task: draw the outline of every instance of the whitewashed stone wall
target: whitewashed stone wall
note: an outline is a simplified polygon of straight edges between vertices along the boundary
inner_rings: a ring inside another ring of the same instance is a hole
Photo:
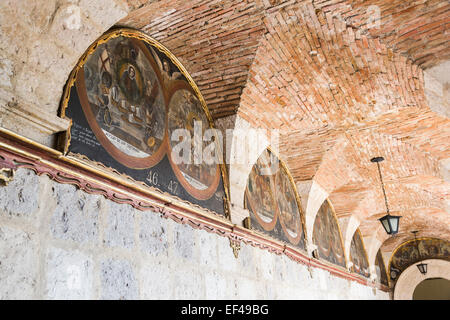
[[[156,213],[138,211],[127,205],[116,204],[100,196],[86,194],[73,186],[60,184],[52,181],[46,176],[38,177],[32,170],[18,169],[13,181],[6,187],[0,187],[0,299],[389,299],[389,294],[354,282],[335,277],[322,269],[312,269],[310,273],[306,266],[296,263],[285,256],[280,256],[243,244],[238,259],[234,257],[228,239],[162,218]]]

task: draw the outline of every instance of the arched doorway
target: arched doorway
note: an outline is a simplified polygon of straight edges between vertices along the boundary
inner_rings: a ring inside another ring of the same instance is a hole
[[[422,261],[428,264],[428,271],[426,275],[422,275],[417,268],[416,264],[411,265],[401,273],[397,282],[395,286],[394,293],[394,300],[409,300],[413,299],[413,295],[418,285],[428,279],[438,279],[436,278],[445,279],[450,282],[450,262],[448,261],[437,259],[430,259]]]
[[[430,278],[425,280],[424,280],[418,284],[414,290],[413,296],[413,300],[450,300],[450,280],[442,278]]]

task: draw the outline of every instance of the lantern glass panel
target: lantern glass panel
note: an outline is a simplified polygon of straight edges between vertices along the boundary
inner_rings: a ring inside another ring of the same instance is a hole
[[[387,216],[384,217],[379,220],[381,221],[384,228],[387,233],[389,234],[391,233],[391,229]]]
[[[425,275],[427,272],[427,264],[423,263],[421,263],[417,265],[418,268],[421,273]]]
[[[392,226],[391,232],[393,233],[397,233],[398,231],[398,223],[399,219],[398,217],[390,216],[388,219],[390,220],[391,228]]]

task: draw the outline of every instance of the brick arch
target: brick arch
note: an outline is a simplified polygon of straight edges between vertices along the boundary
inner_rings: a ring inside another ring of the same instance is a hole
[[[394,300],[412,300],[414,291],[419,283],[426,279],[435,278],[442,278],[450,280],[450,263],[449,261],[434,259],[422,260],[422,262],[428,264],[428,270],[426,275],[422,275],[417,268],[416,263],[410,266],[402,272],[397,281],[394,291]]]
[[[361,179],[352,166],[344,166],[338,165],[342,159],[346,157],[347,151],[351,148],[345,136],[340,136],[334,145],[323,157],[319,167],[313,178],[306,205],[305,216],[307,233],[308,237],[308,242],[312,244],[312,236],[316,215],[322,204],[334,190],[344,185],[353,180],[361,181]]]
[[[338,219],[342,233],[343,240],[344,246],[344,251],[347,258],[348,256],[348,262],[352,262],[350,260],[350,252],[351,244],[353,237],[355,233],[358,229],[360,222],[356,216],[352,215],[353,216]],[[364,245],[365,247],[365,242]]]

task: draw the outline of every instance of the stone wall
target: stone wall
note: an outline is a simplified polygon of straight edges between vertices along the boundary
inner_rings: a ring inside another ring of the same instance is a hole
[[[139,211],[128,205],[117,204],[100,196],[87,194],[70,185],[56,183],[45,176],[38,177],[32,170],[18,169],[13,181],[4,187],[0,187],[0,299],[266,299],[389,299],[388,293],[334,276],[322,269],[309,269],[285,256],[278,256],[263,250],[242,244],[238,260],[234,256],[227,238],[159,217],[155,212]]]

